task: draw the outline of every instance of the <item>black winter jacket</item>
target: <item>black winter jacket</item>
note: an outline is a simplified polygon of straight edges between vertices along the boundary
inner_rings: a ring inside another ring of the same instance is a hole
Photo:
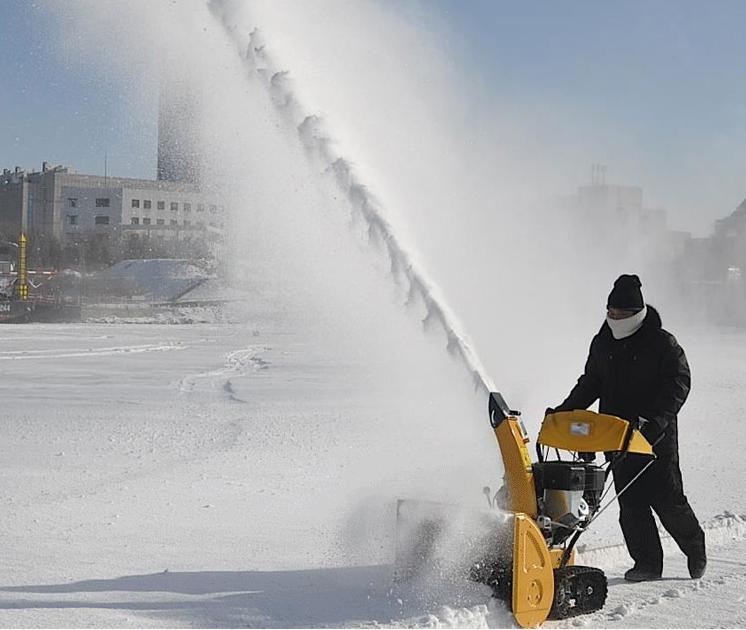
[[[606,321],[592,340],[584,372],[566,399],[556,410],[585,409],[599,399],[599,412],[615,415],[634,422],[641,416],[652,422],[642,431],[652,443],[663,431],[664,436],[655,448],[657,455],[675,454],[678,450],[677,415],[690,390],[690,371],[685,353],[672,334],[664,330],[657,310],[648,305],[648,313],[640,329],[628,338],[615,340]]]

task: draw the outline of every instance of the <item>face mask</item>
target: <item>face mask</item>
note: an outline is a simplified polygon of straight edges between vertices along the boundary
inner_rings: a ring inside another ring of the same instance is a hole
[[[647,306],[644,306],[643,309],[634,315],[623,319],[612,319],[607,316],[606,321],[610,328],[614,339],[622,339],[630,336],[636,332],[642,325],[647,314]]]

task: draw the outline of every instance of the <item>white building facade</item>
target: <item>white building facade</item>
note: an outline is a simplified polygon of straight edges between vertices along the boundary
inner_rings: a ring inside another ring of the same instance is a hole
[[[56,238],[64,245],[77,243],[82,239],[97,238],[114,242],[122,239],[147,238],[164,241],[203,238],[214,241],[221,240],[225,229],[226,215],[225,207],[219,196],[203,194],[195,184],[162,180],[149,180],[78,174],[66,167],[50,167],[45,163],[41,171],[25,172],[17,168],[13,171],[5,169],[0,180],[0,230],[11,235],[24,231]]]

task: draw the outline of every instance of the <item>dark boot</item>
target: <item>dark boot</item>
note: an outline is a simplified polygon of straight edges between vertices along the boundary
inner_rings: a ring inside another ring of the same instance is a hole
[[[648,568],[636,565],[632,569],[628,570],[624,575],[625,580],[633,582],[639,582],[659,580],[661,579],[661,572]]]
[[[690,576],[693,579],[699,579],[704,575],[707,563],[705,554],[703,550],[701,553],[693,554],[688,557],[687,563]]]

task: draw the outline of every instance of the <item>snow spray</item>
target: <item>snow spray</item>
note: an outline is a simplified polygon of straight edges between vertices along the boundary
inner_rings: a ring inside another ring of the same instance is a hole
[[[277,31],[271,56],[253,25],[266,23],[268,39],[272,22],[234,16],[228,1],[176,3],[81,4],[70,23],[87,34],[84,38],[65,37],[65,45],[80,41],[86,59],[95,59],[88,36],[110,32],[109,24],[129,27],[127,56],[101,42],[107,76],[113,65],[138,87],[142,74],[152,74],[154,94],[164,73],[173,78],[187,99],[195,98],[194,119],[174,121],[188,133],[199,133],[204,184],[224,193],[235,229],[225,231],[237,248],[227,270],[251,288],[246,308],[260,310],[269,304],[266,336],[291,343],[277,346],[278,363],[259,378],[231,379],[234,392],[253,390],[250,404],[212,405],[206,414],[222,424],[234,417],[246,440],[226,448],[229,457],[245,458],[260,479],[278,479],[277,494],[263,493],[254,506],[282,533],[302,516],[310,525],[299,541],[303,554],[282,550],[284,562],[311,564],[390,562],[393,498],[415,498],[483,505],[480,488],[501,478],[501,462],[485,418],[482,395],[469,390],[473,380],[478,392],[495,389],[433,283],[422,272],[423,266],[406,231],[406,219],[426,207],[442,208],[463,197],[477,177],[447,142],[432,143],[454,178],[433,177],[432,167],[413,169],[413,178],[402,176],[401,167],[417,158],[411,144],[402,141],[399,166],[376,177],[375,160],[362,164],[386,144],[336,145],[355,137],[355,129],[346,130],[344,114],[350,107],[324,116],[336,132],[333,137],[318,110],[301,106],[301,96],[312,101],[316,71],[303,72],[302,60],[292,61],[293,43]],[[372,259],[364,240],[340,237],[348,222],[383,252]],[[422,317],[425,336],[407,326],[412,309]],[[398,126],[397,131],[413,131],[412,122],[432,122],[412,104],[416,120]],[[236,343],[244,343],[249,329],[238,326]],[[337,89],[356,87],[334,76]],[[371,118],[390,111],[371,106]],[[425,187],[409,185],[420,174]],[[397,208],[407,208],[406,217],[396,218]],[[304,422],[303,439],[298,438],[298,421]],[[426,140],[427,123],[416,134]],[[303,73],[292,81],[288,68]],[[422,104],[442,102],[423,97]],[[313,54],[313,45],[298,50]],[[401,85],[410,85],[405,71]],[[448,267],[437,273],[447,278]]]
[[[397,236],[381,204],[354,168],[351,159],[335,152],[333,139],[320,116],[305,112],[289,80],[289,71],[276,66],[258,29],[254,29],[246,39],[227,19],[221,2],[210,3],[210,9],[235,45],[248,73],[260,76],[270,94],[272,102],[288,125],[293,127],[299,140],[309,157],[320,162],[325,173],[333,178],[338,190],[344,195],[354,214],[364,222],[369,241],[382,244],[388,258],[391,277],[397,282],[405,282],[407,287],[406,306],[418,301],[424,305],[426,313],[422,321],[425,331],[437,327],[446,335],[446,351],[467,370],[476,390],[485,394],[496,389],[455,317],[434,285],[417,266],[409,250]]]

